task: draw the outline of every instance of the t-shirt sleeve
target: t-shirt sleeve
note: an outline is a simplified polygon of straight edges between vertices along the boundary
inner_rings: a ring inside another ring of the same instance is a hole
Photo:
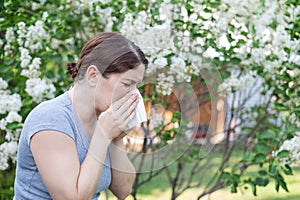
[[[30,145],[30,141],[33,135],[39,132],[39,131],[48,130],[52,130],[61,132],[67,135],[73,139],[74,141],[75,139],[75,133],[72,127],[72,118],[67,111],[66,108],[61,105],[58,104],[42,103],[34,109],[32,111],[27,117],[23,127],[23,131],[25,135],[27,144]]]

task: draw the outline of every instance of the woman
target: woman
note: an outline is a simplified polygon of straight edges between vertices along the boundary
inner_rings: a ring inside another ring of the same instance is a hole
[[[74,85],[70,90],[54,99],[41,103],[27,117],[20,137],[18,153],[15,186],[15,200],[21,200],[28,199],[32,200],[45,199],[65,200],[88,199],[98,199],[101,191],[108,188],[120,199],[124,199],[130,194],[135,175],[135,171],[124,150],[122,138],[129,122],[135,114],[135,108],[138,102],[137,94],[132,92],[142,80],[148,62],[141,50],[133,43],[121,35],[116,33],[109,32],[99,34],[88,42],[82,49],[79,63],[68,63],[68,69],[74,80]]]

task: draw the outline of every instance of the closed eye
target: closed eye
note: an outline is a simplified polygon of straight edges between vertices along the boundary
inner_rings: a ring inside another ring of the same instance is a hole
[[[130,84],[124,83],[122,84],[126,87],[130,87],[132,85]]]

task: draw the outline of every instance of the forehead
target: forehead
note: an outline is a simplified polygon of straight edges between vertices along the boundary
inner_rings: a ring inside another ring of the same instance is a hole
[[[145,70],[144,64],[143,66],[142,64],[140,65],[134,69],[132,69],[120,74],[119,75],[121,79],[130,79],[136,82],[141,82],[143,78]]]

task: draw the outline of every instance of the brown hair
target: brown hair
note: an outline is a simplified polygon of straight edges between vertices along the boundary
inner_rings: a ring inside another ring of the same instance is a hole
[[[96,65],[103,77],[107,78],[109,74],[114,73],[121,73],[137,67],[142,63],[147,69],[148,61],[144,54],[139,47],[129,40],[120,34],[112,32],[104,32],[99,34],[86,43],[82,50],[80,54],[80,59],[77,63],[71,62],[67,64],[68,71],[72,76],[73,80],[79,80],[83,78],[86,72],[87,68],[91,65]]]

